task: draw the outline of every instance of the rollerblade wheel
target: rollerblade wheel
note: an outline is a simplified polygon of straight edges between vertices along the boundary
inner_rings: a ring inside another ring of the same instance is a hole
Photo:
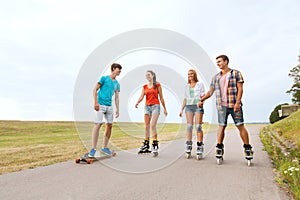
[[[186,157],[188,160],[191,156],[191,154],[189,153],[188,154],[187,152]]]
[[[202,159],[202,155],[197,155],[197,160],[198,160]]]
[[[222,158],[217,158],[217,164],[220,165],[222,164],[223,160]]]
[[[247,165],[250,166],[251,166],[251,160],[247,160]]]

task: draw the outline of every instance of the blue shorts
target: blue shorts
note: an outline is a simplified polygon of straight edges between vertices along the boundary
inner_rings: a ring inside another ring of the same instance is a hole
[[[234,110],[235,109],[222,106],[220,111],[219,109],[218,112],[218,120],[219,126],[227,126],[227,121],[229,114],[231,115],[234,122],[236,126],[238,126],[244,124],[243,113],[242,107],[240,107],[240,110],[236,112],[234,112]]]
[[[185,112],[201,113],[204,113],[204,111],[203,107],[197,107],[197,105],[186,105],[185,108]]]
[[[151,105],[146,105],[144,108],[144,114],[150,115],[155,114],[160,114],[160,104],[155,104]]]

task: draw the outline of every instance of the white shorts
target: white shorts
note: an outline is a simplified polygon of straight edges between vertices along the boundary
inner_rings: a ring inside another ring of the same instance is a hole
[[[94,109],[95,114],[95,118],[94,123],[97,124],[102,124],[103,122],[103,116],[105,117],[106,123],[111,124],[113,123],[113,107],[111,106],[100,105],[99,111],[95,111]]]

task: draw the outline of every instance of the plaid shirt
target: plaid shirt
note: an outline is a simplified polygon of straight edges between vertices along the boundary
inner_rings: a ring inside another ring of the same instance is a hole
[[[228,73],[228,80],[227,99],[228,107],[231,108],[233,108],[236,102],[237,94],[238,91],[237,86],[237,82],[244,83],[244,80],[242,75],[240,71],[232,69],[231,68],[230,73]],[[221,77],[221,72],[214,76],[211,82],[210,89],[211,89],[216,92],[216,103],[218,110],[220,110],[222,105],[221,102],[221,94],[219,82]]]

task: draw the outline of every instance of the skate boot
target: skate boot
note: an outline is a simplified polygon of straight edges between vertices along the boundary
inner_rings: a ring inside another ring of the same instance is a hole
[[[254,153],[252,149],[252,146],[250,144],[246,145],[248,144],[244,144],[244,154],[245,158],[247,161],[247,165],[250,166],[251,166],[251,161],[253,158],[253,153]]]
[[[203,142],[197,142],[197,151],[196,152],[197,156],[197,160],[199,160],[203,158],[204,146]]]
[[[186,144],[187,145],[186,148],[186,158],[189,159],[191,157],[192,145],[193,142],[191,141],[187,141]]]
[[[148,149],[150,148],[149,144],[149,140],[145,139],[142,146],[141,146],[139,151],[138,154],[141,154],[150,153],[152,152]]]
[[[153,156],[156,157],[158,154],[158,149],[159,149],[158,145],[158,141],[157,140],[153,140],[152,147]]]
[[[224,149],[224,145],[222,144],[217,144],[216,148],[216,152],[217,164],[220,164],[218,165],[222,164],[223,160]]]

